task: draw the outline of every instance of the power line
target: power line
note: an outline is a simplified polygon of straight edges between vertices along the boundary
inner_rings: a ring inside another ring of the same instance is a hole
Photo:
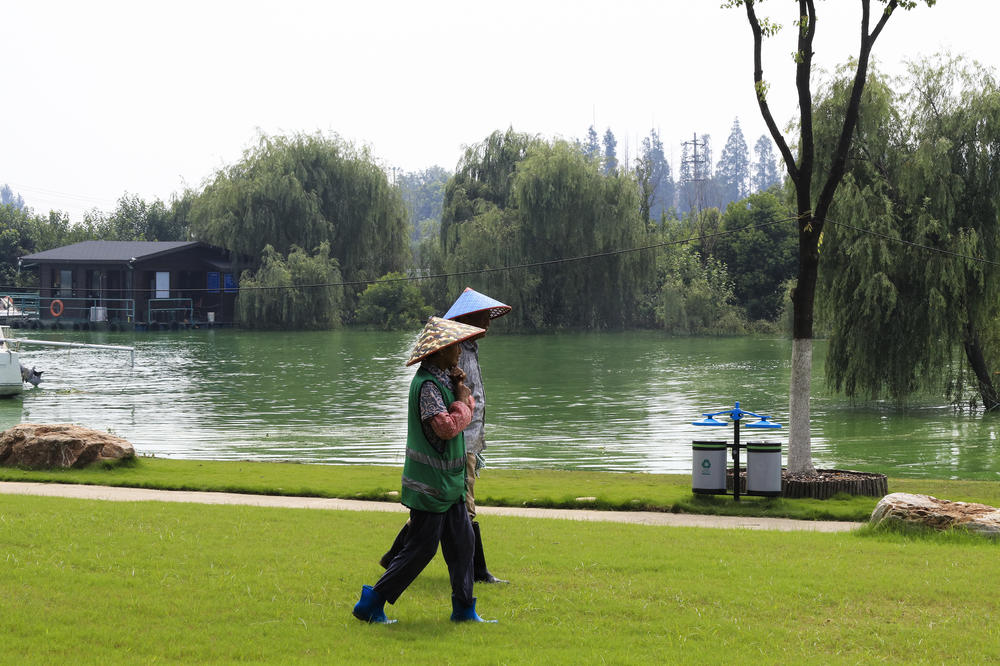
[[[894,237],[884,233],[862,228],[845,223],[840,222],[827,218],[826,222],[858,232],[876,237],[920,250],[940,254],[987,265],[1000,266],[1000,262],[978,257],[974,257],[953,251],[920,244],[912,241]]]
[[[305,288],[317,288],[355,286],[363,286],[376,283],[404,282],[466,276],[528,269],[560,264],[591,260],[593,259],[645,251],[671,246],[680,245],[755,229],[767,227],[797,219],[793,216],[760,224],[683,239],[624,249],[612,250],[580,256],[559,258],[516,265],[493,268],[486,268],[423,276],[405,276],[397,278],[301,285],[282,285],[239,288],[241,290],[263,290]],[[206,291],[201,289],[187,291]],[[156,291],[151,289],[146,291]]]
[[[421,276],[419,275],[394,278],[294,285],[280,285],[247,287],[241,286],[229,291],[263,291],[268,290],[364,286],[377,283],[389,283],[448,278],[528,269],[560,264],[591,260],[597,258],[614,256],[686,244],[772,226],[796,220],[796,217],[787,217],[759,224],[671,241],[666,241],[638,247],[610,250],[581,256],[558,258],[503,267],[474,269],[462,271]],[[192,288],[182,290],[191,293],[200,292],[221,293],[224,288]],[[132,292],[149,292],[162,291],[155,288],[133,288]],[[1,289],[10,289],[23,288],[6,286]]]
[[[36,194],[40,197],[45,197],[59,199],[75,200],[80,203],[105,204],[109,203],[114,204],[112,200],[106,198],[72,193],[38,187],[22,185],[15,183],[7,182],[6,184],[21,194],[28,193],[29,196]]]

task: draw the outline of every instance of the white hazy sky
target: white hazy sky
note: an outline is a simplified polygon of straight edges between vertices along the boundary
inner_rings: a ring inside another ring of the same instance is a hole
[[[549,137],[582,138],[593,123],[601,135],[609,126],[618,138],[619,159],[635,157],[638,141],[657,127],[676,174],[682,143],[694,133],[711,135],[716,161],[737,116],[750,148],[765,131],[753,95],[750,33],[744,11],[720,9],[723,0],[376,0],[106,1],[0,0],[0,82],[0,184],[7,183],[37,212],[64,210],[77,222],[89,208],[110,211],[125,192],[165,200],[185,187],[200,188],[219,168],[237,161],[258,133],[331,132],[368,147],[383,165],[413,171],[436,165],[453,170],[465,146],[479,142],[494,130],[508,128]],[[883,72],[902,73],[904,60],[950,50],[996,67],[1000,61],[996,34],[1000,10],[999,0],[942,0],[893,17],[874,49]],[[771,81],[770,102],[782,125],[796,114],[791,57],[794,45],[795,2],[772,0],[759,9],[787,27],[766,44],[765,77]],[[860,0],[826,0],[819,3],[815,63],[830,70],[857,51]]]

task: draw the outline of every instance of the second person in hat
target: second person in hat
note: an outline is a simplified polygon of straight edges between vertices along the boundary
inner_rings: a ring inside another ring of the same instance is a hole
[[[443,318],[483,329],[483,333],[460,342],[462,349],[459,365],[465,375],[464,382],[471,390],[475,405],[470,423],[464,432],[466,450],[465,499],[475,538],[474,565],[474,582],[495,584],[509,582],[494,576],[487,567],[479,523],[476,519],[475,484],[483,460],[482,452],[486,447],[484,432],[486,399],[478,353],[478,341],[489,328],[492,320],[507,314],[513,309],[507,305],[467,287],[445,314]],[[403,546],[410,524],[406,523],[400,531],[390,549],[379,561],[385,568]]]

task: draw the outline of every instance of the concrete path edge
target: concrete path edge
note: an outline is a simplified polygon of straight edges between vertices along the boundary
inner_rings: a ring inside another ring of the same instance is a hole
[[[137,488],[30,482],[0,482],[0,494],[9,494],[129,502],[152,501],[290,508],[405,513],[408,509],[396,503],[324,498],[261,495],[213,492],[159,490]],[[487,515],[625,523],[660,526],[791,531],[844,532],[859,528],[863,523],[835,521],[812,521],[781,518],[725,516],[645,512],[610,511],[477,506],[477,513]]]

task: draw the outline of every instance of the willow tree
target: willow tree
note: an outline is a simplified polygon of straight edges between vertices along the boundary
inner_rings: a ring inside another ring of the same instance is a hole
[[[795,192],[798,220],[799,264],[793,296],[793,340],[789,411],[790,422],[788,468],[792,473],[815,474],[811,453],[810,406],[814,304],[820,255],[819,248],[828,212],[846,170],[847,158],[858,119],[859,107],[867,76],[870,55],[877,39],[897,9],[910,9],[918,3],[914,0],[880,0],[875,6],[884,5],[882,12],[872,17],[872,0],[861,0],[860,38],[849,100],[844,112],[837,141],[825,174],[815,171],[816,148],[813,136],[813,97],[811,79],[814,40],[818,24],[815,0],[798,0],[796,17],[795,80],[799,111],[797,144],[794,151],[774,119],[768,100],[769,83],[763,77],[762,54],[764,37],[775,35],[780,26],[757,16],[755,0],[729,0],[726,7],[744,6],[753,38],[754,88],[762,117],[781,154]],[[936,0],[923,0],[930,7]]]
[[[879,398],[887,395],[900,403],[935,370],[925,363],[930,348],[942,339],[935,335],[944,314],[935,298],[926,299],[927,307],[914,307],[924,291],[919,272],[928,266],[899,242],[904,233],[900,216],[906,206],[898,185],[907,139],[897,97],[886,81],[871,73],[861,100],[861,113],[845,177],[830,212],[835,223],[826,230],[824,260],[819,288],[823,298],[820,307],[832,332],[826,362],[826,380],[831,387],[851,397]],[[828,120],[841,116],[850,96],[850,79],[838,78],[817,95],[817,121],[814,131],[821,155],[827,155],[829,147],[837,141],[840,124]],[[910,227],[905,235],[919,241]]]
[[[447,252],[451,251],[460,238],[462,225],[474,220],[478,216],[492,211],[505,209],[510,206],[514,174],[517,164],[525,158],[530,147],[541,142],[540,138],[515,131],[511,127],[505,132],[495,131],[482,142],[466,148],[454,175],[446,184],[440,230],[442,247]]]
[[[238,259],[248,257],[255,265],[261,261],[264,247],[269,245],[278,255],[287,256],[294,246],[311,251],[326,242],[346,281],[369,282],[390,271],[401,270],[409,259],[406,208],[398,189],[394,187],[366,149],[359,150],[335,136],[297,134],[289,137],[260,136],[257,145],[247,150],[239,162],[219,171],[191,207],[189,218],[193,236],[232,251]],[[351,306],[360,287],[346,294]]]
[[[638,188],[633,176],[622,169],[602,174],[597,164],[565,141],[533,146],[518,168],[514,180],[513,197],[520,219],[520,244],[525,262],[541,264],[536,270],[538,282],[532,301],[544,316],[546,325],[594,328],[624,327],[635,320],[641,293],[652,272],[651,253],[605,253],[642,246],[647,222],[641,218]],[[545,263],[557,259],[588,256],[601,255],[580,261]]]
[[[863,105],[868,121],[860,126],[845,183],[835,203],[833,219],[845,222],[831,230],[832,245],[823,270],[832,334],[826,374],[833,387],[849,395],[876,398],[886,395],[900,403],[921,388],[944,389],[955,401],[963,400],[966,376],[972,377],[973,392],[988,411],[1000,408],[992,371],[1000,357],[996,332],[1000,311],[1000,162],[1000,88],[992,73],[950,58],[941,63],[924,62],[912,65],[907,87],[897,96],[879,80],[869,83]],[[832,107],[843,103],[843,86],[834,85],[821,104]]]
[[[536,311],[531,301],[536,279],[532,273],[524,271],[512,272],[491,270],[524,263],[518,237],[520,222],[512,197],[514,175],[518,164],[524,160],[530,147],[541,142],[540,138],[509,129],[504,132],[496,131],[480,143],[467,147],[452,178],[446,183],[440,232],[441,270],[450,273],[479,269],[487,272],[449,279],[446,288],[429,300],[443,310],[465,286],[472,286],[513,306],[512,314],[499,321],[504,326],[533,326],[541,323],[531,318]]]
[[[236,302],[237,314],[244,327],[269,329],[284,328],[307,329],[324,329],[336,327],[341,321],[343,288],[335,285],[342,280],[337,260],[330,257],[329,243],[323,242],[312,255],[301,248],[292,245],[286,259],[268,244],[262,250],[260,267],[255,271],[244,271],[240,280],[240,289]]]
[[[621,172],[605,174],[596,160],[588,159],[580,148],[561,141],[550,143],[510,130],[493,134],[485,141],[469,149],[447,187],[442,222],[445,269],[451,273],[474,269],[483,273],[449,279],[448,294],[454,294],[467,284],[499,298],[515,308],[501,325],[532,329],[544,327],[618,327],[634,321],[638,296],[649,270],[650,259],[632,254],[603,256],[579,261],[559,261],[640,245],[646,226],[640,218],[638,188],[632,174]],[[514,271],[496,269],[523,264],[538,264]]]

